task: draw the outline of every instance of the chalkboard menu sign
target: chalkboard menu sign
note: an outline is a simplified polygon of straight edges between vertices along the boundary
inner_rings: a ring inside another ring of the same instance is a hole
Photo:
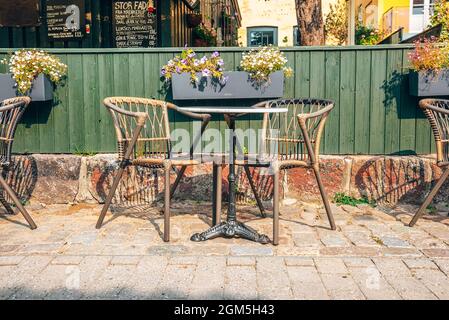
[[[116,48],[141,47],[155,47],[157,44],[157,16],[154,7],[149,7],[149,2],[141,0],[133,0],[129,1],[114,1],[113,6],[113,35]]]
[[[83,37],[86,23],[86,18],[84,0],[47,0],[47,14],[48,36],[50,40],[64,40],[81,38]]]
[[[39,25],[39,0],[0,0],[0,27],[28,27],[35,26]]]

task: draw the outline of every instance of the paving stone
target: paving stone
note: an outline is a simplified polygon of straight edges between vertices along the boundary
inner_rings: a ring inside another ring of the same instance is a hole
[[[258,298],[257,284],[257,280],[256,271],[254,267],[246,266],[227,266],[225,274],[225,282],[224,299],[237,300],[249,300]]]
[[[410,271],[407,267],[402,260],[398,259],[386,258],[374,258],[373,260],[378,270],[384,275],[390,275],[394,276],[394,275],[398,276],[400,275],[407,276],[411,275]]]
[[[319,240],[317,235],[316,232],[309,232],[305,233],[293,233],[292,238],[296,247],[317,247],[321,246],[320,240]]]
[[[284,258],[286,266],[311,266],[311,267],[315,266],[314,260],[310,258],[298,257],[286,257]]]
[[[240,257],[228,257],[227,260],[227,265],[230,266],[255,266],[256,262],[256,261],[255,257],[247,257],[244,256]]]
[[[278,299],[292,299],[292,291],[290,287],[290,282],[285,264],[282,258],[278,257],[259,257],[257,260],[256,273],[257,271],[257,280],[258,298],[263,300]]]
[[[338,247],[347,246],[349,245],[349,241],[344,237],[342,233],[333,231],[325,230],[319,230],[318,233],[320,239],[323,244],[328,247]]]
[[[200,257],[198,261],[190,290],[189,299],[206,300],[222,300],[224,297],[225,277],[226,269],[226,257]]]
[[[231,247],[230,252],[231,255],[238,256],[258,256],[269,255],[273,255],[273,251],[272,247],[266,246],[256,245],[258,246],[235,246]]]
[[[141,256],[114,256],[111,261],[110,264],[113,265],[137,265],[141,259]]]
[[[387,282],[382,276],[373,263],[372,265],[365,267],[350,267],[349,269],[352,277],[366,298],[370,300],[393,300],[402,299],[399,295]]]
[[[51,264],[56,265],[79,265],[81,262],[83,258],[82,256],[57,256],[52,260]]]
[[[434,258],[449,258],[449,249],[423,249],[422,251],[427,257]]]
[[[188,298],[196,267],[192,265],[168,265],[165,271],[162,279],[157,289],[157,299],[186,299]]]
[[[401,297],[402,299],[413,300],[433,300],[437,297],[420,282],[412,276],[408,275],[400,276],[392,274],[385,274],[383,275],[386,280],[395,290]]]
[[[439,270],[427,269],[418,269],[414,271],[414,277],[422,283],[434,294],[441,300],[449,300],[449,280],[447,276]]]
[[[37,276],[45,269],[52,259],[52,256],[45,256],[38,255],[34,256],[28,256],[21,261],[17,267],[16,265],[8,275],[8,277],[2,278],[1,293],[0,299],[14,298],[13,294],[20,290],[27,290],[27,286],[33,278]]]
[[[136,272],[136,265],[113,265],[111,264],[107,267],[106,267],[99,277],[95,280],[95,284],[84,297],[90,299],[118,299],[120,296],[120,292],[130,287],[129,281],[132,279]]]
[[[321,278],[324,285],[331,299],[342,300],[364,300],[365,297],[355,282],[350,275],[332,274],[321,274]]]
[[[169,264],[172,265],[196,265],[198,261],[198,257],[192,256],[174,256],[176,257],[171,257],[169,260]]]
[[[340,258],[315,258],[314,260],[318,271],[321,274],[348,274],[348,271],[342,259]]]
[[[127,287],[122,290],[119,294],[120,298],[136,300],[134,299],[155,299],[161,297],[161,293],[158,289],[163,278],[168,264],[168,258],[161,256],[143,256],[139,262],[131,279],[129,279],[129,283]]]
[[[448,276],[449,276],[449,259],[433,259],[434,263],[438,266],[438,268]]]
[[[12,266],[17,265],[26,257],[22,256],[0,256],[0,266]]]
[[[379,237],[383,244],[388,247],[392,247],[407,248],[411,247],[411,246],[408,242],[396,237],[388,236],[381,236]]]
[[[403,259],[404,263],[411,269],[438,269],[437,265],[432,261],[428,259],[422,258],[418,258],[420,259]]]
[[[355,247],[330,247],[320,248],[319,252],[321,256],[328,256],[357,257],[375,257],[381,255],[379,248],[371,247],[359,247],[353,246]]]
[[[287,271],[290,281],[293,295],[294,299],[311,300],[326,300],[330,298],[327,292],[315,267],[301,266],[288,266]]]
[[[370,267],[374,266],[374,265],[373,261],[369,258],[343,258],[343,260],[346,266],[349,267]]]
[[[373,238],[370,233],[366,232],[344,232],[345,236],[356,246],[369,247],[377,247],[381,245],[382,245],[382,243],[376,242]]]

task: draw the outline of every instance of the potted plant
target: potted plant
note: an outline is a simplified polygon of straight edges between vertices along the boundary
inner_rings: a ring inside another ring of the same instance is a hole
[[[201,47],[216,46],[217,43],[215,31],[207,29],[204,25],[199,25],[193,29],[193,34],[194,46],[197,47]]]
[[[59,60],[56,56],[49,54],[41,50],[30,50],[22,49],[11,55],[9,59],[3,59],[1,63],[9,65],[9,69],[10,73],[4,74],[0,74],[0,100],[2,100],[18,96],[28,95],[34,101],[45,101],[53,99],[53,84],[57,84],[65,75],[68,67]]]
[[[196,58],[196,53],[191,49],[184,50],[181,55],[171,60],[161,69],[161,75],[166,84],[170,83],[172,87],[173,97],[176,100],[216,99],[278,98],[283,96],[284,82],[284,76],[291,76],[293,72],[291,68],[286,67],[287,59],[277,48],[265,47],[245,53],[240,64],[240,71],[225,72],[223,60],[218,52],[212,53],[210,57],[205,56],[200,59]]]
[[[186,14],[187,24],[189,28],[194,28],[198,26],[202,23],[202,14],[199,12],[195,11],[191,13]]]
[[[411,69],[409,75],[409,91],[412,96],[445,96],[449,95],[449,45],[439,43],[433,38],[431,39],[426,39],[421,42],[419,41],[415,42],[415,49],[409,53],[409,58],[411,65]]]

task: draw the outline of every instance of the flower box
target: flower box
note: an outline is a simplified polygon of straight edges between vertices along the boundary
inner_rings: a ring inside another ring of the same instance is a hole
[[[33,81],[33,85],[31,90],[28,96],[34,101],[47,101],[53,99],[53,86],[49,79],[45,76],[41,74]],[[10,98],[17,97],[17,92],[15,82],[11,74],[0,74],[0,101]]]
[[[410,95],[415,96],[421,97],[442,96],[449,96],[449,69],[444,69],[438,72],[426,71],[410,71],[409,76],[409,91]]]
[[[258,85],[251,80],[247,72],[236,71],[226,72],[223,74],[227,79],[226,84],[222,85],[210,78],[202,78],[201,73],[198,74],[198,78],[202,79],[198,85],[192,84],[189,73],[173,74],[172,81],[173,100],[179,100],[222,99],[252,99],[263,98],[265,99],[282,97],[284,93],[284,73],[281,71],[275,72],[270,75],[270,81],[265,84]]]

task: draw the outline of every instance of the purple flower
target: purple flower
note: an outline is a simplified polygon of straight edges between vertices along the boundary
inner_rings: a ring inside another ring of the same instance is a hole
[[[180,61],[182,62],[181,63],[185,65],[186,65],[187,61],[188,60],[184,59]]]
[[[217,63],[219,66],[223,66],[224,64],[224,63],[223,59],[221,59],[217,61]]]
[[[206,70],[205,68],[202,72],[202,76],[205,77],[210,77],[211,75],[211,71],[206,68]]]
[[[188,57],[191,58],[195,57],[197,55],[193,52],[189,54]]]
[[[176,71],[178,74],[181,73],[181,70],[177,65],[176,70]]]
[[[162,69],[161,72],[161,76],[165,76],[167,72],[165,69]]]
[[[202,64],[203,64],[207,62],[207,57],[205,56],[203,56],[200,61]]]
[[[229,77],[227,76],[223,76],[219,81],[221,85],[225,85],[229,79]]]
[[[211,56],[212,58],[216,58],[220,55],[219,52],[215,51],[216,52],[213,52]]]

